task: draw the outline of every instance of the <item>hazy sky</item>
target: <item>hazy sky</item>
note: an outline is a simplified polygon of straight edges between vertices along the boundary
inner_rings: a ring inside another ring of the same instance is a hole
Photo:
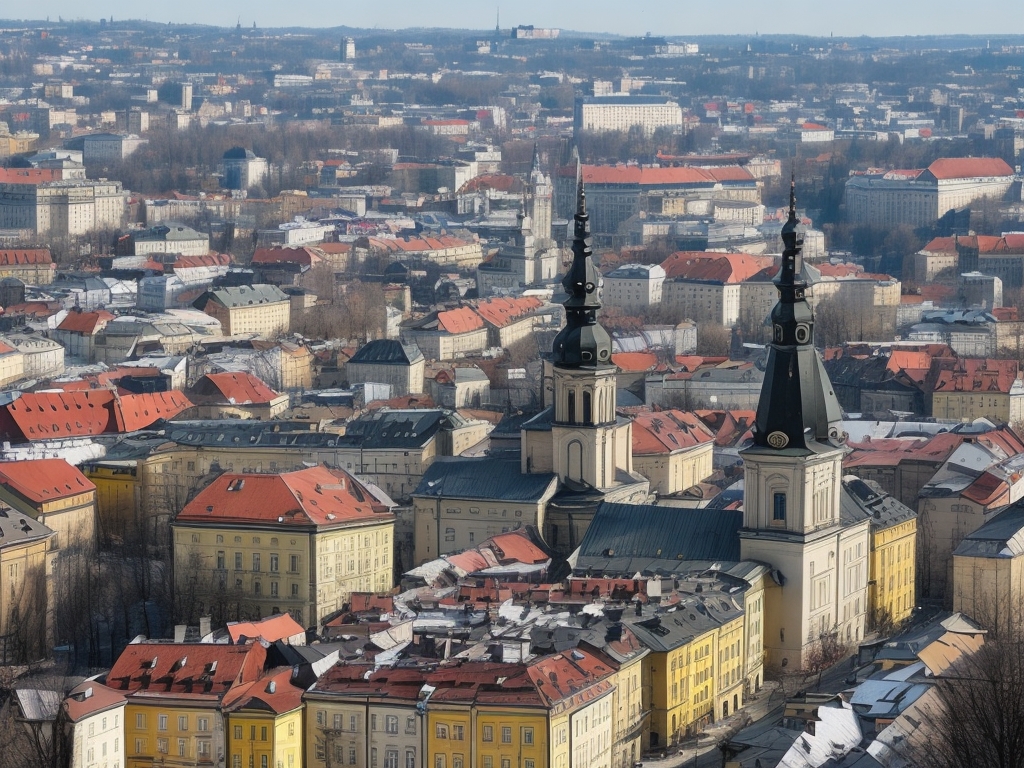
[[[155,3],[132,0],[45,0],[39,3],[16,4],[19,11],[31,8],[35,18],[129,18],[233,26],[239,19],[243,26],[328,26],[344,25],[369,28],[442,27],[492,29],[500,5],[502,28],[523,24],[635,35],[650,32],[655,35],[745,34],[790,32],[814,35],[888,35],[1024,33],[1024,2],[1020,0],[843,0],[795,0],[774,3],[745,0],[692,1],[678,0],[516,0],[502,3],[484,0],[306,0],[302,2],[219,0],[178,0]]]

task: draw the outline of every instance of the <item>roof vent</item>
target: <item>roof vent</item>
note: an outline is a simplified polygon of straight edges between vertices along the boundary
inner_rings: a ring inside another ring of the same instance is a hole
[[[266,688],[266,692],[272,694],[276,693],[276,681],[271,680],[268,684]]]

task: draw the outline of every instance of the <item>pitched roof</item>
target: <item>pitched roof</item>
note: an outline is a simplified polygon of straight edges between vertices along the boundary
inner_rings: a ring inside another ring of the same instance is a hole
[[[224,708],[229,711],[237,711],[243,709],[256,709],[281,714],[295,710],[302,706],[302,696],[304,689],[292,683],[292,667],[286,667],[270,671],[260,679],[234,687],[224,698]]]
[[[114,315],[104,310],[100,310],[93,312],[70,311],[57,327],[57,330],[88,334],[94,334],[110,321],[115,319]]]
[[[228,308],[235,308],[283,302],[289,301],[289,297],[275,285],[256,284],[247,286],[229,287],[211,289],[199,297],[193,305],[202,311],[209,301],[216,301]]]
[[[95,486],[78,468],[59,458],[40,459],[8,462],[0,462],[0,484],[31,502],[42,503],[96,490]]]
[[[283,526],[332,526],[348,523],[384,522],[394,519],[365,487],[343,469],[318,466],[292,472],[265,475],[225,473],[204,488],[178,515],[175,523],[215,522],[219,524],[225,522],[277,524]]]
[[[0,266],[6,267],[24,265],[52,264],[52,258],[49,249],[4,249],[0,251]]]
[[[647,455],[668,454],[713,442],[715,436],[694,413],[678,410],[668,410],[656,412],[641,412],[634,417],[632,432],[632,450],[634,455]]]
[[[443,498],[489,499],[509,501],[537,502],[554,490],[556,475],[549,473],[522,474],[519,459],[480,458],[474,459],[454,457],[442,457],[435,460],[426,471],[413,495]]]
[[[234,686],[258,679],[266,659],[266,649],[260,644],[235,645],[192,643],[134,643],[125,648],[107,675],[106,684],[115,691],[126,691],[130,694],[144,693],[148,696],[166,695],[175,698],[220,699]]]
[[[322,262],[324,256],[323,252],[318,253],[319,248],[313,248],[308,247],[279,247],[257,248],[251,262],[257,264],[293,263],[305,266],[311,266]]]
[[[232,642],[237,644],[242,636],[250,639],[261,638],[269,642],[284,640],[293,636],[304,633],[305,629],[293,619],[290,614],[277,614],[254,622],[249,621],[229,622],[226,628]]]
[[[1024,555],[1024,505],[1019,501],[1012,504],[986,522],[979,528],[966,536],[954,550],[954,555],[993,558],[1012,558]]]
[[[461,307],[456,309],[438,312],[437,319],[439,329],[455,334],[468,332],[480,329],[484,327],[483,319],[470,307]]]
[[[612,362],[621,370],[625,372],[637,372],[650,370],[657,366],[658,359],[656,354],[649,352],[620,352],[612,355]]]
[[[723,181],[742,181],[753,182],[754,178],[746,169],[738,166],[720,166],[712,168],[701,168],[688,166],[668,167],[643,167],[632,165],[598,166],[585,165],[582,167],[583,181],[589,185],[619,185],[664,186],[695,185],[708,186]],[[561,169],[559,175],[567,175],[567,169]],[[570,168],[571,175],[575,175],[575,168]]]
[[[248,404],[267,404],[280,396],[255,375],[245,372],[226,372],[205,375],[194,387],[195,394],[220,396],[223,402],[237,405]]]
[[[173,391],[118,395],[114,404],[114,412],[116,432],[133,432],[148,427],[158,420],[171,420],[194,405],[183,392],[172,390]]]
[[[126,701],[124,694],[113,690],[107,686],[93,680],[86,680],[71,690],[68,697],[64,700],[63,705],[71,722],[77,722],[97,712],[124,705]]]
[[[774,264],[774,260],[769,257],[762,257],[745,254],[734,254],[699,252],[677,252],[670,255],[662,264],[668,278],[672,279],[695,280],[725,283],[737,283],[742,282]]]
[[[981,177],[1013,176],[1014,170],[1001,158],[972,157],[970,158],[941,158],[933,162],[927,169],[938,180]]]
[[[364,364],[381,364],[410,365],[423,359],[423,355],[415,345],[404,344],[396,340],[388,339],[378,339],[369,342],[362,347],[350,358],[349,363]]]
[[[212,252],[203,255],[183,256],[179,256],[172,265],[175,270],[216,266],[228,266],[231,262],[231,258],[229,254]]]
[[[515,298],[497,297],[479,302],[476,308],[477,313],[487,322],[499,328],[509,325],[528,316],[534,311],[542,306],[542,302],[536,297],[527,297]]]

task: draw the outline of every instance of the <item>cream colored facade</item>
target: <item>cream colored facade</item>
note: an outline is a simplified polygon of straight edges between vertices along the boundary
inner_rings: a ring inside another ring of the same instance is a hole
[[[868,223],[880,226],[896,226],[904,224],[915,226],[930,225],[949,210],[965,207],[982,198],[1003,198],[1013,181],[1012,176],[941,179],[921,179],[891,178],[887,173],[887,179],[880,176],[852,176],[846,185],[847,218],[854,223]]]
[[[740,316],[741,302],[741,287],[739,283],[728,284],[679,280],[666,280],[663,289],[662,305],[674,311],[678,317],[692,320],[698,323],[714,323],[733,328]]]
[[[122,697],[119,702],[81,717],[70,724],[70,741],[71,745],[70,768],[120,768],[125,765],[124,740],[124,727],[125,701]],[[80,696],[87,690],[92,697],[92,686],[87,684],[77,689],[83,691]]]
[[[16,349],[21,353],[23,360],[23,373],[25,378],[40,378],[59,375],[65,371],[65,348],[56,341],[42,337],[15,335],[0,339]]]
[[[607,306],[620,308],[627,311],[644,309],[662,304],[665,279],[665,271],[660,265],[647,265],[629,264],[618,268],[604,276],[602,299]]]
[[[868,519],[844,526],[840,517],[840,488],[842,448],[796,458],[773,451],[749,449],[744,454],[745,477],[744,500],[744,529],[740,532],[741,558],[770,563],[786,577],[785,586],[771,584],[766,591],[764,639],[767,661],[793,669],[803,668],[815,641],[822,634],[836,632],[841,643],[854,644],[864,639],[868,610],[868,589],[870,540]],[[781,515],[776,511],[781,498]]]
[[[5,352],[0,352],[0,385],[5,385],[20,380],[25,377],[25,361],[23,353],[16,348],[12,348]]]
[[[185,581],[198,559],[214,587],[220,584],[227,602],[239,601],[251,606],[250,615],[265,616],[286,611],[304,625],[315,625],[327,615],[341,609],[352,592],[387,592],[394,583],[393,547],[394,518],[388,515],[379,522],[306,531],[293,531],[294,526],[226,525],[219,526],[180,522],[174,524],[174,538],[176,589],[179,594],[189,594]]]
[[[1008,392],[990,391],[934,391],[931,395],[931,415],[938,419],[969,422],[982,417],[997,422],[1014,424],[1024,420],[1024,381],[1016,379]]]
[[[670,102],[660,103],[635,103],[611,101],[607,103],[583,100],[577,106],[576,129],[596,132],[619,131],[626,133],[634,126],[641,126],[646,135],[652,135],[657,128],[663,127],[679,128],[682,124],[682,111],[679,104]]]
[[[685,490],[709,477],[713,471],[713,442],[708,442],[697,446],[668,453],[648,455],[633,453],[632,458],[634,470],[650,480],[652,491],[662,495],[672,494]]]
[[[425,358],[421,355],[410,363],[362,363],[350,362],[344,367],[349,384],[365,383],[369,382],[374,383],[390,384],[392,388],[392,396],[397,396],[409,394],[420,394],[424,392]]]
[[[450,333],[442,331],[420,331],[413,329],[403,329],[402,334],[403,338],[420,349],[426,360],[448,361],[463,357],[483,351],[488,345],[488,331],[486,326],[463,333]]]
[[[237,306],[227,307],[215,301],[208,302],[205,312],[220,321],[224,335],[255,334],[261,338],[274,339],[290,329],[291,303],[287,300],[249,306]]]
[[[0,228],[27,229],[37,234],[65,235],[80,235],[99,229],[114,229],[121,226],[126,210],[126,197],[119,182],[75,179],[71,180],[47,182],[38,185],[10,183],[0,184]]]

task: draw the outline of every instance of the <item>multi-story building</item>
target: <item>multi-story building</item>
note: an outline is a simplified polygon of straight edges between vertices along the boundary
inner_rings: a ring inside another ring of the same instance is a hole
[[[648,309],[661,304],[666,273],[664,268],[658,265],[627,264],[619,267],[603,276],[603,299],[608,306],[618,308],[627,312]]]
[[[482,318],[470,307],[460,307],[455,309],[432,312],[424,317],[403,323],[401,331],[403,339],[410,345],[417,347],[426,359],[441,361],[451,360],[481,352],[488,347],[488,330]]]
[[[774,259],[744,254],[723,254],[699,252],[677,252],[668,257],[662,265],[666,277],[662,290],[662,306],[673,310],[679,317],[690,319],[698,323],[714,323],[730,328],[736,325],[742,314],[745,294],[764,294],[775,288],[770,282],[751,280],[775,267]],[[751,297],[747,301],[762,307],[763,303]]]
[[[678,131],[682,129],[682,110],[678,103],[664,97],[619,95],[584,97],[577,99],[574,112],[574,130],[577,134],[582,131],[604,132],[617,131],[627,133],[635,126],[639,126],[648,137],[660,128],[666,128]]]
[[[134,255],[144,255],[157,253],[178,254],[185,256],[206,256],[209,251],[209,236],[182,224],[168,222],[139,231],[130,232],[126,237],[127,243]]]
[[[0,463],[0,499],[22,514],[30,516],[50,528],[55,533],[50,548],[61,549],[78,546],[91,549],[96,541],[96,487],[78,468],[59,458],[44,458],[32,460]]]
[[[421,351],[414,345],[401,343],[395,340],[380,339],[372,341],[361,347],[345,366],[346,376],[350,384],[367,383],[390,384],[392,396],[423,393],[424,389],[425,360]]]
[[[124,720],[126,701],[124,694],[92,680],[87,680],[72,689],[63,705],[69,725],[70,759],[70,768],[120,768],[125,765],[124,736]]]
[[[991,631],[1000,633],[1019,631],[1024,617],[1024,524],[1024,505],[1019,500],[992,517],[978,528],[964,537],[953,551],[952,590],[952,609],[973,617]]]
[[[200,602],[225,616],[231,611],[256,618],[287,611],[299,622],[311,627],[341,608],[353,591],[385,591],[393,585],[394,514],[380,504],[365,486],[343,470],[322,466],[278,474],[223,474],[205,488],[178,514],[173,523],[176,593],[186,606]]]
[[[840,512],[842,459],[846,451],[841,426],[842,412],[813,344],[813,314],[807,302],[807,284],[803,276],[801,226],[796,219],[795,200],[791,197],[789,218],[781,233],[786,247],[777,283],[780,297],[771,315],[772,337],[757,413],[753,444],[741,451],[745,472],[743,526],[739,533],[741,558],[770,563],[786,575],[785,585],[769,585],[765,592],[764,648],[770,662],[802,669],[821,642],[857,643],[864,637],[868,605],[870,520],[846,521]],[[800,387],[791,386],[796,379],[802,382]]]
[[[978,358],[958,358],[948,361],[949,365],[936,371],[931,385],[929,414],[938,419],[960,421],[973,421],[980,418],[1011,424],[1024,420],[1024,384],[1019,364],[1016,360]]]
[[[123,651],[106,676],[106,686],[125,696],[124,725],[124,768],[140,768],[157,764],[185,767],[202,764],[225,765],[228,745],[224,730],[223,706],[237,687],[260,679],[268,652],[259,642],[242,645],[229,645],[206,643],[140,643],[132,643]]]
[[[871,557],[868,583],[869,621],[872,627],[898,626],[911,617],[916,604],[916,564],[917,516],[915,511],[884,492],[876,483],[851,476],[843,478],[842,501],[843,517],[851,521],[868,518],[871,525]]]
[[[209,290],[197,299],[193,306],[220,321],[224,336],[254,333],[260,337],[273,339],[289,330],[291,311],[290,298],[277,287],[270,285],[252,285],[248,286],[216,288]]]
[[[38,379],[58,376],[65,371],[65,347],[56,341],[34,334],[9,333],[2,337],[3,341],[20,352],[23,359],[23,374],[26,379]]]
[[[102,180],[72,179],[56,181],[20,181],[0,183],[0,227],[7,229],[24,229],[40,235],[66,236],[81,235],[99,229],[116,229],[122,225],[126,209],[126,196],[119,182]]]
[[[410,261],[414,263],[436,264],[441,266],[471,269],[479,265],[483,258],[483,252],[480,242],[475,240],[465,240],[449,235],[441,235],[437,237],[427,236],[416,238],[395,238],[375,237],[361,238],[353,243],[353,254],[356,261],[363,262],[370,254],[386,256],[393,260]]]
[[[1006,194],[1014,180],[1014,170],[1000,158],[940,158],[925,169],[883,171],[875,170],[852,174],[846,185],[847,215],[850,221],[889,227],[898,225],[923,226],[931,225],[948,211],[967,206],[983,198],[1000,198]]]
[[[273,390],[255,375],[248,373],[223,372],[208,374],[199,379],[189,391],[197,410],[196,415],[202,419],[215,419],[230,418],[268,420],[281,415],[289,406],[289,396]]]
[[[651,490],[661,495],[669,495],[685,490],[709,477],[713,471],[714,434],[692,413],[678,410],[637,413],[632,423],[632,449],[634,470],[651,481]]]
[[[255,680],[236,685],[223,699],[226,752],[225,766],[258,766],[262,768],[303,768],[306,764],[304,753],[305,736],[303,726],[303,688],[293,684],[293,670],[289,667],[282,670],[274,670]]]
[[[240,190],[247,190],[264,182],[269,173],[269,165],[267,159],[258,157],[250,150],[240,147],[234,147],[225,152],[222,159],[223,167],[223,174],[222,185],[225,189]]]
[[[6,249],[0,250],[0,278],[14,277],[29,285],[47,285],[52,283],[56,267],[52,259],[49,249],[43,248],[35,249]]]

